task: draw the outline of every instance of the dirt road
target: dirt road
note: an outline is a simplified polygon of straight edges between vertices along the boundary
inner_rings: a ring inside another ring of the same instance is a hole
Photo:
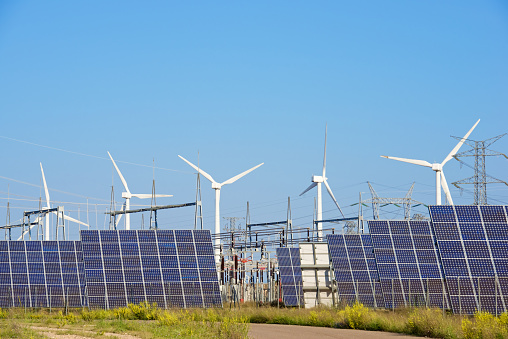
[[[338,329],[319,327],[289,325],[267,324],[250,324],[249,338],[256,339],[303,339],[312,338],[329,339],[327,338],[362,339],[379,338],[383,339],[391,338],[395,339],[416,338],[411,336],[385,332],[366,331],[345,329]]]

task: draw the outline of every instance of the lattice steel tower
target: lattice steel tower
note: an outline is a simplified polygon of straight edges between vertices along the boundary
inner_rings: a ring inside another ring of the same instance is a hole
[[[414,187],[414,181],[404,198],[390,198],[380,197],[369,182],[367,182],[369,187],[372,198],[365,200],[361,201],[361,203],[368,203],[372,204],[373,214],[373,220],[380,219],[379,214],[379,208],[388,205],[392,204],[398,207],[402,206],[404,210],[404,219],[408,220],[412,217],[410,216],[412,204],[416,204],[415,206],[421,205],[422,203],[412,199],[412,194]]]
[[[454,158],[462,164],[474,169],[474,175],[470,177],[452,183],[456,188],[463,189],[459,185],[470,184],[474,184],[474,205],[487,205],[487,194],[486,185],[490,183],[502,183],[508,186],[507,182],[500,180],[489,175],[486,172],[485,158],[488,156],[503,156],[508,160],[508,156],[502,153],[491,150],[487,148],[506,134],[507,133],[488,139],[482,141],[478,141],[466,139],[465,142],[471,149],[454,155]],[[474,157],[474,168],[470,165],[459,159],[462,157]],[[452,137],[456,139],[461,139],[458,137]]]

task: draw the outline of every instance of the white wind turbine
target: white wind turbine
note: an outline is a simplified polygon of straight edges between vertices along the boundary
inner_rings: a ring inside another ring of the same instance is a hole
[[[313,175],[311,180],[312,184],[299,195],[301,196],[310,190],[317,186],[317,215],[316,217],[318,221],[322,221],[322,190],[321,183],[325,183],[324,184],[330,196],[336,205],[343,217],[344,215],[327,181],[326,174],[326,154],[327,132],[327,127],[325,127],[325,138],[324,155],[322,175],[320,176]],[[321,239],[322,237],[322,222],[317,223],[318,238]]]
[[[49,192],[43,168],[41,162],[40,165],[45,194],[46,202],[46,208],[51,209]],[[44,236],[44,240],[50,240],[50,235],[49,213],[58,214],[56,210],[51,212],[45,213],[45,218],[44,225],[45,223]],[[89,227],[89,225],[85,223],[64,214],[63,217],[66,220],[80,224]],[[26,230],[18,240],[21,240],[30,230]],[[38,223],[41,219],[38,216],[34,223]],[[30,226],[30,229],[35,226]]]
[[[452,150],[444,160],[440,163],[434,163],[432,164],[426,161],[422,160],[418,160],[402,158],[387,156],[381,156],[381,157],[400,161],[422,166],[431,168],[432,170],[436,172],[436,205],[441,205],[441,186],[445,193],[447,200],[450,205],[453,205],[453,201],[447,184],[443,170],[444,165],[456,154],[464,142],[469,136],[480,121],[480,118],[474,125],[467,133]]]
[[[126,211],[130,210],[130,200],[132,197],[136,197],[140,199],[146,199],[154,197],[156,198],[163,197],[171,197],[174,195],[156,194],[155,195],[149,194],[132,194],[129,189],[126,181],[108,150],[108,154],[117,172],[124,187],[126,192],[122,192],[122,196],[125,200],[124,206],[122,209]],[[125,212],[125,229],[130,231],[130,214]],[[117,220],[117,224],[122,216],[121,214]]]
[[[197,171],[212,183],[212,187],[215,191],[215,235],[216,233],[215,242],[215,256],[217,261],[219,258],[220,236],[219,238],[220,228],[220,191],[223,186],[234,182],[256,169],[265,163],[262,163],[229,179],[221,183],[216,182],[212,177],[212,176],[200,169],[196,166],[181,156],[179,154],[178,156]]]

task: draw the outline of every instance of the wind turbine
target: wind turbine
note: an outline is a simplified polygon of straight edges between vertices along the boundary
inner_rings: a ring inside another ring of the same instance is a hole
[[[45,194],[46,202],[46,208],[51,209],[49,192],[43,168],[41,162],[40,164],[41,172],[42,176]],[[49,220],[49,213],[52,213],[56,215],[59,213],[57,211],[53,211],[45,213],[45,220],[44,225],[45,223],[44,238],[46,241],[50,240],[49,233],[49,227],[50,229]],[[89,225],[85,223],[64,214],[63,217],[66,220],[80,224],[89,227]],[[18,240],[21,240],[28,232],[34,226],[30,226],[30,228],[24,232]],[[36,217],[38,218],[34,221],[37,223],[40,219],[40,217]]]
[[[464,142],[469,136],[480,121],[479,118],[474,125],[467,133],[452,150],[444,160],[440,163],[434,163],[432,164],[426,161],[386,156],[382,155],[381,157],[400,161],[422,166],[431,168],[432,170],[436,172],[436,205],[441,205],[441,186],[445,193],[447,200],[450,205],[453,205],[453,201],[447,184],[443,170],[444,165],[456,154]]]
[[[130,200],[132,197],[136,197],[140,199],[146,199],[154,197],[158,198],[161,197],[171,197],[174,195],[154,194],[156,195],[148,194],[132,194],[129,189],[126,181],[115,162],[108,150],[108,154],[119,176],[124,187],[126,192],[122,192],[122,196],[125,200],[125,207],[123,208],[126,212],[130,210]],[[130,231],[130,214],[125,212],[125,229]],[[118,224],[119,219],[116,223]]]
[[[212,177],[212,176],[200,169],[196,166],[181,156],[179,154],[178,156],[212,183],[212,187],[215,191],[215,235],[216,233],[215,242],[215,256],[217,261],[219,259],[220,249],[220,239],[219,235],[220,231],[220,191],[223,186],[234,182],[256,169],[264,164],[264,162],[227,180],[221,183],[216,182]]]
[[[316,217],[318,221],[322,221],[322,189],[321,184],[324,184],[330,196],[336,205],[343,217],[345,217],[327,181],[326,174],[326,155],[327,133],[327,125],[325,128],[325,138],[324,155],[322,175],[320,176],[313,175],[311,180],[312,184],[299,195],[301,196],[310,190],[317,186],[317,215]],[[318,222],[317,224],[318,238],[321,239],[322,237],[322,223]]]

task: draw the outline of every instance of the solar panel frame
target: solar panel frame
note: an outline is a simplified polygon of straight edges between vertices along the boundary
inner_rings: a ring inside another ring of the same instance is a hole
[[[89,299],[91,308],[112,308],[138,302],[156,303],[160,307],[167,308],[175,306],[180,307],[210,307],[223,306],[219,288],[210,232],[201,230],[123,230],[115,231],[105,230],[87,231],[81,231],[83,241],[85,260],[85,271],[92,287]],[[99,253],[100,261],[87,259],[93,256],[93,250]]]
[[[0,290],[0,307],[26,306],[31,307],[62,307],[66,304],[70,307],[81,307],[86,305],[85,290],[86,283],[83,276],[80,251],[81,247],[79,241],[45,241],[0,241],[0,263],[1,267]]]
[[[496,258],[508,258],[508,235],[506,231],[508,225],[507,206],[494,206],[490,205],[472,206],[428,206],[436,235],[438,246],[443,257],[443,267],[451,297],[453,311],[457,313],[466,313],[471,314],[480,310],[486,310],[493,313],[507,310],[508,302],[505,297],[508,293],[508,271],[504,261]],[[481,286],[492,286],[489,290]]]
[[[333,266],[335,280],[337,284],[338,304],[342,303],[351,304],[358,301],[368,307],[375,307],[384,306],[384,300],[381,287],[378,276],[377,267],[373,251],[370,235],[364,234],[352,234],[348,235],[340,234],[327,235],[330,258]],[[360,261],[365,264],[364,269],[360,269]]]
[[[445,284],[438,251],[435,246],[434,235],[429,221],[403,220],[372,220],[367,222],[373,239],[373,245],[385,302],[385,307],[389,308],[426,305],[433,307],[444,307],[449,308],[450,304]]]
[[[281,286],[283,301],[286,306],[299,306],[301,307],[305,305],[304,300],[304,296],[302,286],[302,276],[300,266],[300,251],[298,247],[294,248],[285,247],[281,248],[276,248],[276,252],[278,260]]]

